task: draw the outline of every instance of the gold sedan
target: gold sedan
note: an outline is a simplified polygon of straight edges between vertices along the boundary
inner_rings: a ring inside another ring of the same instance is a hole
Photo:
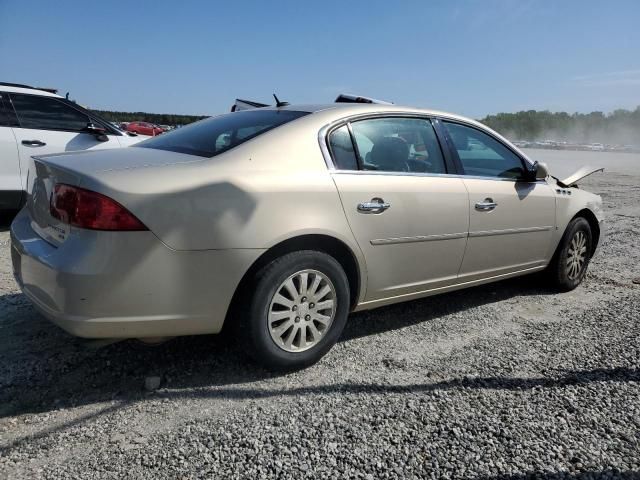
[[[551,283],[564,291],[578,286],[602,236],[601,198],[576,187],[576,182],[593,170],[585,170],[563,182],[548,175],[545,165],[534,163],[506,139],[475,121],[447,113],[380,104],[339,103],[258,108],[210,118],[124,149],[35,157],[26,206],[12,224],[14,274],[23,291],[43,314],[71,333],[87,337],[143,338],[216,333],[229,323],[255,360],[274,368],[300,368],[320,359],[338,340],[349,313],[545,270]]]

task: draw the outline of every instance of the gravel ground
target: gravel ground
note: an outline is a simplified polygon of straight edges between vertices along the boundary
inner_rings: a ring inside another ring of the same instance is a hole
[[[631,282],[640,275],[640,175],[607,174],[592,177],[584,186],[602,195],[609,221],[607,239],[592,264],[584,284],[573,292],[557,294],[547,290],[539,277],[526,277],[350,316],[342,341],[316,367],[285,375],[271,374],[249,363],[226,338],[209,336],[176,339],[156,348],[142,348],[134,342],[92,342],[71,337],[41,318],[18,291],[11,274],[8,231],[0,232],[0,478],[332,478],[488,478],[492,479],[559,478],[640,478],[640,286]],[[160,388],[148,392],[144,387],[153,377],[159,377]]]

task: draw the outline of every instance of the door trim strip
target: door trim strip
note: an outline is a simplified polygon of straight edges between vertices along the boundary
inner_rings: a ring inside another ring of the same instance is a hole
[[[434,241],[467,238],[467,232],[462,232],[460,233],[443,234],[422,236],[402,237],[396,237],[370,240],[371,245],[377,246],[378,245],[387,245],[407,243],[427,242]]]
[[[523,228],[481,231],[467,232],[445,234],[405,237],[394,237],[370,240],[370,244],[375,246],[382,245],[387,245],[436,241],[471,237],[475,238],[479,237],[504,235],[539,232],[552,230],[553,226],[543,226],[541,227],[527,227]]]
[[[548,231],[554,228],[551,226],[544,226],[540,227],[531,227],[510,229],[479,231],[469,232],[469,237],[480,237],[502,235],[516,234]]]

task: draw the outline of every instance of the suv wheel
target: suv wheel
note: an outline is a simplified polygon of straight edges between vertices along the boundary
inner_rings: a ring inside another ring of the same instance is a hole
[[[260,363],[272,368],[281,369],[303,368],[316,362],[329,351],[337,341],[345,325],[349,310],[350,298],[348,280],[342,266],[332,257],[319,251],[300,251],[285,255],[269,263],[257,273],[253,287],[253,291],[245,301],[245,310],[241,320],[241,339],[249,354]]]

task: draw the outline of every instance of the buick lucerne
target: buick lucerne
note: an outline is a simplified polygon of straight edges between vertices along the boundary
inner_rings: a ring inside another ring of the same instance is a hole
[[[302,368],[320,359],[338,340],[349,313],[545,270],[550,283],[560,290],[571,290],[581,282],[602,235],[601,198],[576,187],[577,181],[596,170],[585,168],[566,180],[557,179],[500,135],[477,122],[447,113],[382,104],[337,103],[324,105],[293,105],[245,110],[206,119],[124,149],[102,150],[34,157],[26,205],[11,226],[13,267],[19,286],[40,312],[65,330],[82,337],[142,338],[219,333],[226,322],[256,361],[273,368]]]

